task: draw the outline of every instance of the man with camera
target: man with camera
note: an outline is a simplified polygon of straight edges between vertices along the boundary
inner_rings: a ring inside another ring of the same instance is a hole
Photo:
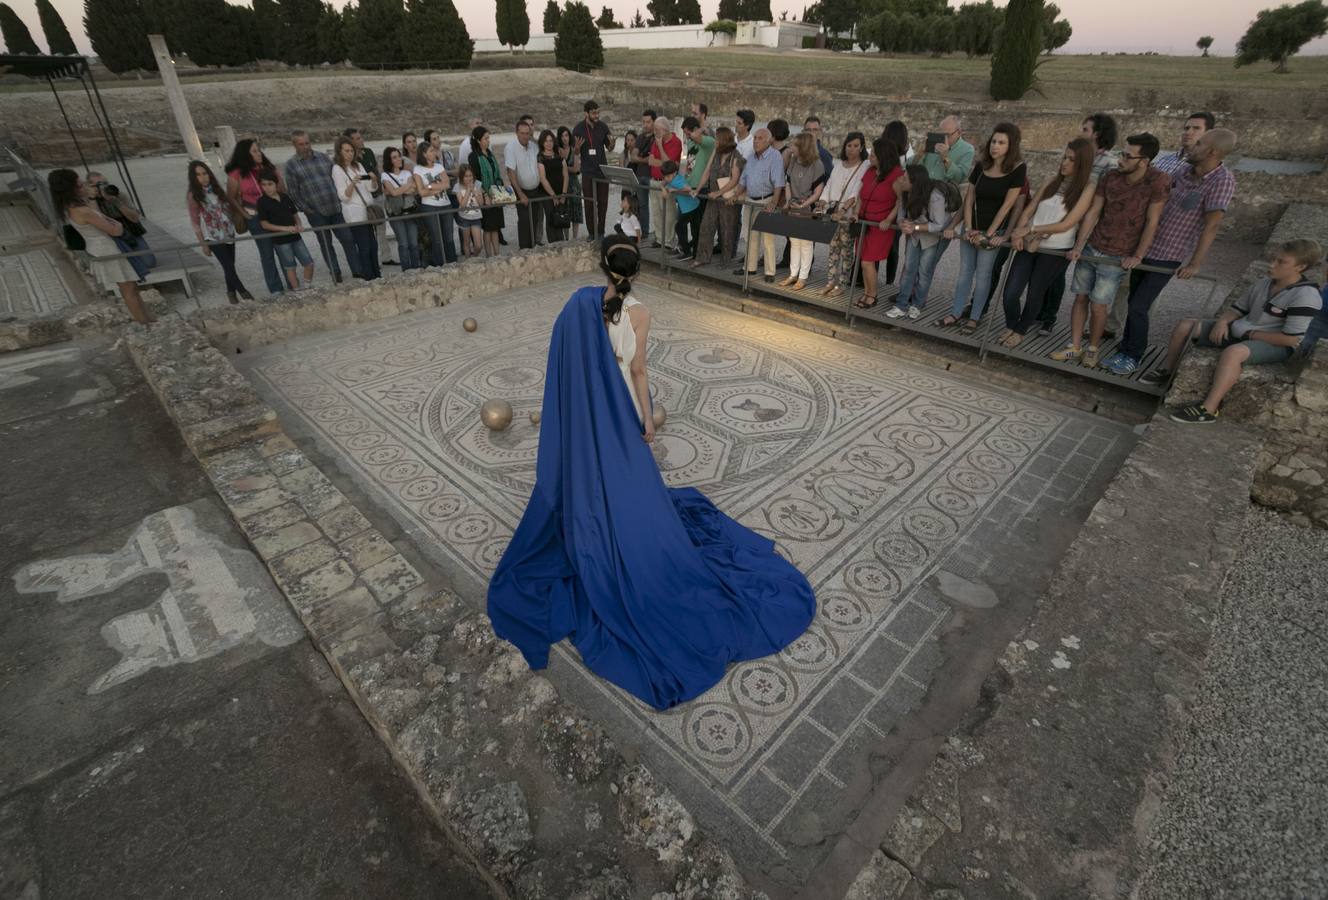
[[[99,210],[104,215],[120,223],[123,229],[122,234],[111,238],[123,254],[151,250],[145,238],[146,229],[142,222],[142,213],[123,197],[116,186],[108,182],[104,175],[98,172],[89,172],[86,181]],[[157,262],[155,255],[147,253],[126,258],[138,276],[138,281],[143,281]]]

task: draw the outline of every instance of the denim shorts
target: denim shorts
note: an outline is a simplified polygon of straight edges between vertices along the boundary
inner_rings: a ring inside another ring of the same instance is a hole
[[[1217,319],[1200,320],[1198,328],[1198,335],[1195,339],[1195,346],[1206,348],[1223,349],[1238,344],[1244,343],[1249,353],[1247,364],[1255,365],[1278,364],[1293,356],[1294,348],[1276,345],[1259,340],[1251,340],[1245,341],[1233,338],[1230,334],[1221,344],[1212,342],[1209,335]]]
[[[1090,245],[1084,248],[1084,256],[1101,256],[1111,261],[1094,262],[1082,257],[1075,265],[1072,286],[1072,290],[1075,295],[1088,295],[1092,303],[1100,305],[1109,305],[1114,302],[1119,286],[1126,272],[1119,265],[1121,257],[1117,256],[1106,257]]]
[[[275,250],[283,269],[293,269],[297,267],[297,259],[300,265],[308,266],[313,264],[312,258],[303,240],[299,239],[288,243],[275,243]]]

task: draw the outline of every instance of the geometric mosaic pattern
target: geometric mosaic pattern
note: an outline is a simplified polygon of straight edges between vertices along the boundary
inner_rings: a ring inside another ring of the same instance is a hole
[[[951,610],[926,584],[938,568],[980,582],[1003,565],[1001,547],[1023,520],[1051,514],[1096,488],[1133,442],[1129,430],[1033,400],[986,389],[835,340],[642,286],[636,292],[653,316],[648,360],[652,389],[669,413],[654,449],[668,484],[697,486],[736,520],[768,536],[807,575],[817,594],[818,615],[808,632],[779,655],[738,665],[710,692],[674,711],[655,712],[573,664],[576,696],[628,735],[704,822],[739,837],[757,859],[806,871],[816,860],[799,848],[832,806],[850,806],[848,765],[926,693],[936,656],[934,636]],[[580,278],[261,350],[242,359],[260,390],[298,430],[297,420],[394,515],[426,551],[473,579],[482,592],[520,517],[534,481],[538,431],[528,418],[540,405],[550,325],[571,290],[594,279]],[[494,396],[510,400],[516,413],[510,430],[491,433],[479,423],[480,404]],[[459,328],[468,314],[481,322],[474,335]]]
[[[76,299],[50,255],[60,251],[52,249],[35,249],[0,256],[0,318],[13,316],[23,319],[52,314],[76,305]]]

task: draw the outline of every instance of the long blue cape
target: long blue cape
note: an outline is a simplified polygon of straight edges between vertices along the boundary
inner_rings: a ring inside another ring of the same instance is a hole
[[[804,575],[775,552],[773,542],[730,520],[696,489],[667,489],[647,443],[608,339],[601,312],[603,288],[590,287],[574,292],[554,324],[547,368],[535,486],[526,511],[491,580],[487,609],[496,634],[516,645],[534,670],[547,666],[550,645],[568,636],[589,669],[661,710],[689,700],[718,682],[731,662],[762,657],[779,651],[805,631],[815,612],[814,594]]]

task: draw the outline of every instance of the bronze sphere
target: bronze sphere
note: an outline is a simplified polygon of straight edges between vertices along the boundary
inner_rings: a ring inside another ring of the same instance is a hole
[[[537,426],[540,424],[542,416],[539,410],[529,412],[529,418],[532,425]]]
[[[478,324],[474,318],[466,318],[462,323],[465,331],[473,333],[477,330]]]
[[[654,426],[657,430],[663,427],[667,418],[667,413],[665,407],[659,403],[655,403],[652,412],[652,418]]]
[[[508,401],[500,399],[492,399],[487,401],[482,405],[480,414],[482,422],[489,430],[502,431],[509,427],[513,418],[513,410],[511,405]]]

